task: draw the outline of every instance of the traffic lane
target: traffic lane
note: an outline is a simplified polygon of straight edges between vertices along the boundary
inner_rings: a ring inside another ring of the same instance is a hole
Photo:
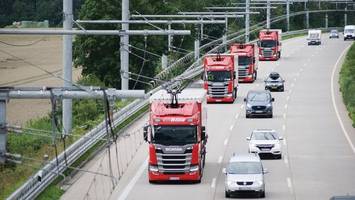
[[[346,45],[343,43],[335,43],[331,41],[324,41],[319,51],[315,51],[303,74],[295,88],[289,108],[288,127],[288,143],[291,167],[294,180],[294,186],[298,199],[310,199],[314,198],[323,199],[329,198],[333,195],[338,194],[344,194],[347,192],[354,192],[355,181],[354,176],[355,172],[348,169],[354,169],[355,157],[351,155],[352,153],[342,133],[336,118],[332,105],[329,86],[331,72],[335,62]],[[310,48],[314,49],[312,45]]]

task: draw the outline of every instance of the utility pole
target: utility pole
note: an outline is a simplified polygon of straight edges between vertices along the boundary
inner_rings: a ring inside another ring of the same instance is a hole
[[[326,13],[325,16],[325,27],[327,30],[328,26],[328,13]]]
[[[0,93],[0,163],[4,163],[6,159],[5,157],[7,140],[7,136],[6,121],[6,104],[8,100],[8,99],[7,95],[1,95]]]
[[[287,31],[290,31],[290,4],[289,0],[286,0],[286,8],[287,22]]]
[[[344,19],[344,26],[348,25],[347,24],[347,3],[345,6]]]
[[[309,29],[310,25],[309,27],[309,11],[307,7],[307,3],[305,0],[304,5],[304,9],[306,12],[306,29]]]
[[[168,51],[170,52],[172,50],[171,45],[172,47],[173,37],[170,35],[168,35]],[[171,23],[169,23],[168,26],[168,30],[171,30]]]
[[[249,42],[250,22],[250,13],[249,15],[250,9],[250,0],[246,0],[245,9],[246,14],[245,17],[245,43],[248,43]]]
[[[127,34],[126,36],[122,36],[120,39],[120,55],[121,75],[121,89],[124,90],[128,90],[129,88],[129,74],[124,74],[124,72],[128,72],[129,70],[129,37]],[[123,22],[124,21],[128,21],[130,16],[129,7],[129,0],[122,0],[122,13],[121,13]],[[124,31],[129,30],[129,24],[122,24],[122,25],[121,29]]]
[[[63,35],[63,69],[64,87],[72,87],[72,35]],[[63,102],[63,109],[62,107],[63,116],[62,114],[63,128],[63,134],[66,135],[71,133],[72,127],[72,100],[70,99],[63,99],[62,104]],[[73,4],[72,0],[63,0],[63,29],[66,30],[72,30],[73,18]]]
[[[270,0],[267,0],[267,29],[270,29],[270,23],[271,13],[271,9],[270,8],[271,4]]]

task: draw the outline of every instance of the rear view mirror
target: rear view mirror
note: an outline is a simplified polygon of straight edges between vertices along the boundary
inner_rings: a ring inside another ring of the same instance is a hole
[[[251,140],[251,137],[246,137],[246,140],[249,141]]]
[[[205,140],[206,138],[206,133],[205,126],[202,126],[201,129],[201,140]]]
[[[222,171],[222,173],[226,175],[227,173],[226,168],[223,168]]]
[[[270,100],[273,102],[276,100],[273,98]]]
[[[246,100],[248,99],[244,98],[244,102],[248,101]]]
[[[283,140],[283,137],[281,136],[280,135],[279,140]]]

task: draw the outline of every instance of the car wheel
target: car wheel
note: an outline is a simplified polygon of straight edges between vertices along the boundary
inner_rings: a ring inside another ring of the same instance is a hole
[[[284,92],[284,87],[283,87],[279,90],[282,92]]]
[[[282,154],[278,155],[277,154],[276,159],[282,159]]]
[[[225,191],[225,196],[226,198],[230,198],[231,196],[229,192],[227,191]]]
[[[250,115],[246,114],[246,118],[250,118]]]
[[[268,118],[273,118],[273,114],[272,113],[268,115]]]
[[[265,191],[261,191],[259,194],[260,199],[261,198],[265,198]]]

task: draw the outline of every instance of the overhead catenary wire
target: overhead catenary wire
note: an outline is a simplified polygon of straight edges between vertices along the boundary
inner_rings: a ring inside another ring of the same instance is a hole
[[[140,78],[140,76],[146,63],[146,58],[145,60],[146,56],[146,51],[145,51],[147,49],[147,36],[144,36],[144,49],[146,49],[143,51],[143,55],[144,61],[143,59],[138,75],[139,73],[138,77],[137,77],[133,87],[133,89],[135,89],[138,82],[137,82]]]

